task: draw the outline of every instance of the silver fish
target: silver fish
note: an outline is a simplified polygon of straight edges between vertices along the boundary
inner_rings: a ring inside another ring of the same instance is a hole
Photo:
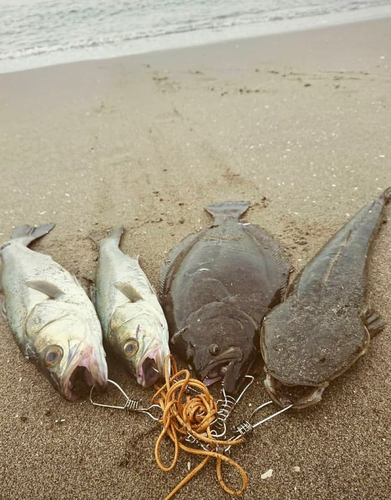
[[[117,357],[124,362],[126,367],[136,378],[138,383],[144,387],[148,387],[154,384],[164,373],[164,361],[169,352],[168,338],[169,338],[167,322],[154,290],[140,266],[137,258],[132,258],[121,251],[119,245],[123,231],[123,227],[111,231],[110,235],[99,243],[99,262],[96,278],[96,295],[95,299],[97,312],[102,324],[105,340],[110,346]]]
[[[8,323],[23,354],[30,360],[44,373],[56,390],[69,400],[78,399],[73,389],[77,379],[83,378],[89,386],[95,385],[103,390],[107,384],[107,368],[102,341],[101,327],[92,303],[75,277],[57,263],[49,256],[31,250],[27,247],[32,241],[43,236],[53,229],[54,224],[47,224],[36,228],[25,225],[17,227],[12,234],[12,239],[0,248],[3,263],[1,279],[2,290],[5,298],[4,311]]]

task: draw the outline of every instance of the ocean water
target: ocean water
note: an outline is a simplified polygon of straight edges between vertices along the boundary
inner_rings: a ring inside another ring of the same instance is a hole
[[[391,16],[391,0],[279,0],[160,0],[0,0],[0,72],[9,72],[73,61],[105,58],[219,41],[323,26],[359,20]]]

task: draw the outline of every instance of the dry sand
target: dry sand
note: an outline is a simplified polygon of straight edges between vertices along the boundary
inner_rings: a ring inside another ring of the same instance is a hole
[[[146,272],[157,287],[159,269],[168,251],[181,239],[209,221],[203,205],[225,199],[248,199],[254,205],[245,218],[273,233],[287,249],[297,272],[348,218],[391,183],[391,19],[104,61],[85,62],[0,76],[1,242],[6,240],[15,224],[57,222],[57,228],[33,247],[48,254],[71,271],[86,285],[96,265],[97,252],[89,237],[121,222],[128,228],[121,248],[132,254],[139,254]],[[4,320],[0,319],[1,457],[0,497],[4,499],[139,499],[163,498],[199,459],[182,457],[174,471],[166,475],[157,468],[152,451],[160,428],[145,417],[119,411],[94,409],[86,399],[71,404],[60,397],[38,371],[22,357]],[[248,471],[249,483],[244,499],[391,499],[390,469],[391,369],[390,325],[374,340],[368,353],[346,374],[333,382],[319,405],[265,424],[232,455]],[[371,257],[369,298],[374,308],[391,324],[391,224],[384,224]],[[188,484],[175,498],[202,499],[229,498],[218,485],[212,464]],[[238,424],[256,404],[267,400],[260,375],[232,420]],[[109,358],[110,376],[122,384],[129,393],[148,401],[153,391],[143,391]],[[269,480],[260,478],[269,468],[274,470]]]

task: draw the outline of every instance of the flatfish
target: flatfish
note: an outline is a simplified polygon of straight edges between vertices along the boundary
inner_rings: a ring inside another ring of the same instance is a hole
[[[281,406],[292,404],[297,408],[302,408],[319,402],[325,389],[331,381],[343,373],[362,355],[367,351],[371,338],[384,327],[384,323],[376,312],[369,307],[366,300],[367,276],[367,261],[372,242],[380,227],[385,206],[391,198],[391,187],[376,199],[366,205],[343,227],[334,235],[305,267],[289,289],[286,300],[271,311],[264,320],[261,333],[261,349],[265,364],[266,377],[265,386],[272,399]]]
[[[208,385],[222,379],[226,393],[233,395],[237,393],[246,374],[251,370],[258,353],[260,327],[265,314],[280,301],[285,291],[290,270],[290,264],[279,244],[270,234],[255,225],[238,221],[249,207],[249,202],[221,202],[205,207],[214,218],[212,223],[199,232],[188,236],[172,250],[162,270],[160,297],[169,325],[173,350],[195,370],[197,376]]]

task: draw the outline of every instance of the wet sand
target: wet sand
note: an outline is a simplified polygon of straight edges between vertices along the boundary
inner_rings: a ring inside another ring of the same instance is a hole
[[[103,61],[86,62],[0,75],[1,241],[6,241],[16,224],[57,222],[55,230],[32,247],[49,254],[87,285],[96,265],[97,251],[89,236],[100,237],[109,227],[123,223],[127,230],[122,243],[123,251],[139,256],[146,273],[157,288],[160,267],[170,249],[184,237],[209,222],[204,205],[226,199],[247,199],[253,204],[245,219],[272,232],[286,248],[297,273],[331,235],[357,211],[391,184],[391,18],[363,23]],[[4,320],[0,320],[1,453],[0,499],[138,499],[163,498],[199,459],[182,455],[174,471],[166,475],[157,468],[153,452],[160,428],[144,416],[94,408],[86,399],[67,403],[20,353]],[[374,339],[367,354],[326,390],[322,403],[298,413],[289,413],[261,427],[232,456],[248,471],[249,485],[243,499],[387,499],[391,497],[390,467],[391,375],[391,224],[383,224],[370,261],[369,301],[389,325]],[[179,499],[214,499],[229,498],[219,487],[212,463],[175,496]],[[239,424],[256,405],[267,400],[261,373],[231,420]],[[135,397],[147,402],[154,391],[140,389],[110,357],[108,374]],[[260,476],[271,468],[273,472],[269,479]],[[164,457],[169,461],[172,450],[167,446]]]

